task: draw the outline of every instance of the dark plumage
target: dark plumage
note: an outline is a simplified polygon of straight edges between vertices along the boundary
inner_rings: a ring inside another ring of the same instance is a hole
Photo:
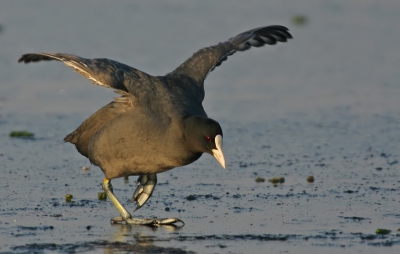
[[[36,53],[23,55],[18,61],[26,63],[48,60],[60,60],[96,84],[115,89],[120,96],[99,110],[87,119],[74,131],[66,136],[64,140],[74,144],[79,152],[101,168],[105,175],[103,187],[108,196],[120,212],[121,217],[116,217],[111,221],[135,224],[169,224],[181,221],[178,219],[133,219],[112,193],[111,179],[138,174],[140,184],[134,194],[133,200],[137,202],[137,209],[143,205],[151,195],[157,180],[156,174],[194,162],[204,153],[212,154],[225,168],[225,161],[222,150],[222,130],[218,122],[207,117],[202,104],[204,97],[204,80],[210,72],[237,51],[245,51],[252,47],[259,47],[267,44],[272,45],[292,38],[286,27],[280,26],[268,26],[246,31],[224,42],[200,50],[173,71],[164,76],[152,76],[124,64],[108,59],[87,59],[68,54],[58,53]]]

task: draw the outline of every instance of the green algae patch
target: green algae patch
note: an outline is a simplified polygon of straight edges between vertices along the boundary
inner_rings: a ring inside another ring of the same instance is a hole
[[[254,180],[258,183],[265,182],[265,179],[261,177],[258,177]]]
[[[73,197],[74,196],[70,194],[66,194],[65,199],[67,203],[71,202],[71,201]]]
[[[106,200],[107,198],[107,196],[105,192],[99,192],[98,195],[98,199],[101,200]]]
[[[376,231],[376,234],[383,235],[389,234],[391,231],[392,230],[386,229],[382,229],[378,228]]]
[[[268,180],[268,181],[275,185],[284,183],[285,181],[284,177],[274,177]]]
[[[308,18],[306,16],[302,15],[294,15],[291,20],[293,25],[299,26],[303,26],[307,24],[308,20]]]
[[[34,133],[33,133],[26,131],[13,131],[9,133],[9,136],[13,138],[22,138],[29,139],[34,138]]]

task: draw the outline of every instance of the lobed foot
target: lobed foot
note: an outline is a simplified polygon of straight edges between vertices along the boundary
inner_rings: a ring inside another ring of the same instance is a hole
[[[157,178],[156,174],[149,174],[145,175],[141,175],[136,182],[140,184],[139,185],[136,189],[131,200],[131,202],[136,202],[137,206],[135,210],[133,211],[135,211],[142,207],[151,196],[155,187],[157,183]]]
[[[110,220],[111,224],[117,224],[140,225],[148,225],[153,226],[164,225],[168,225],[177,226],[174,224],[179,222],[185,225],[183,221],[177,218],[165,218],[161,219],[153,218],[149,219],[137,218],[133,218],[130,214],[119,201],[114,194],[110,179],[104,178],[102,186],[108,197],[117,209],[121,215]],[[155,185],[157,181],[155,173],[151,175],[144,175],[139,178],[140,184],[136,190],[133,196],[133,201],[137,202],[138,206],[136,210],[140,208],[148,199],[151,195]]]

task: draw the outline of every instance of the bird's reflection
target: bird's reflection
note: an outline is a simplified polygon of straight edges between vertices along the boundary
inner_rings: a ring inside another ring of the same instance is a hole
[[[111,226],[115,229],[108,243],[104,249],[104,253],[108,254],[124,252],[125,251],[131,253],[180,253],[184,250],[179,248],[164,247],[156,246],[155,243],[158,242],[169,242],[171,239],[171,237],[167,235],[167,237],[161,238],[154,234],[155,232],[164,233],[171,233],[179,231],[182,227],[177,226],[173,225],[151,226],[142,226],[122,224],[115,224]]]

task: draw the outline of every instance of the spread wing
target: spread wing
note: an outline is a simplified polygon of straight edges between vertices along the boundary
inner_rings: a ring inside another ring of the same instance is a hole
[[[106,87],[116,89],[116,93],[120,94],[120,97],[115,98],[112,102],[100,109],[90,117],[83,122],[76,130],[65,137],[64,141],[73,143],[81,154],[88,157],[88,144],[93,135],[99,130],[108,122],[117,116],[126,112],[134,107],[138,97],[143,97],[151,88],[152,76],[124,64],[108,59],[88,59],[79,57],[74,55],[58,53],[35,53],[33,54],[26,54],[21,57],[18,62],[24,62],[26,63],[51,60],[58,60],[64,62],[67,66],[71,67],[82,75],[90,80],[95,84]]]
[[[279,42],[285,42],[292,37],[287,28],[283,26],[274,25],[254,29],[247,31],[229,39],[228,41],[220,43],[214,46],[204,48],[200,50],[174,70],[173,73],[177,73],[187,75],[195,80],[202,85],[209,72],[211,72],[231,55],[238,51],[245,51],[253,47],[260,47],[266,44],[273,45]]]
[[[62,61],[66,65],[72,68],[91,81],[95,84],[106,87],[133,93],[135,86],[142,85],[148,82],[151,76],[127,65],[111,60],[103,58],[104,59],[88,59],[69,54],[59,53],[31,53],[29,54],[25,54],[17,61],[26,63],[42,61],[55,60]]]

